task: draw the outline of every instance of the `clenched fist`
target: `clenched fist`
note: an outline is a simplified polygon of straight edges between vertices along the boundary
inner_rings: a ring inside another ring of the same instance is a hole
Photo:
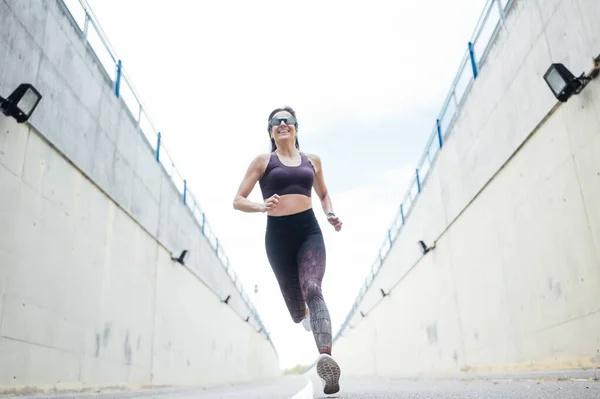
[[[341,229],[343,224],[339,217],[338,217],[334,214],[329,214],[327,218],[329,223],[333,226],[334,226],[335,230],[339,232]]]
[[[274,195],[268,198],[267,199],[264,204],[262,210],[264,212],[266,212],[274,210],[277,206],[279,202],[280,197],[276,194],[274,194]]]

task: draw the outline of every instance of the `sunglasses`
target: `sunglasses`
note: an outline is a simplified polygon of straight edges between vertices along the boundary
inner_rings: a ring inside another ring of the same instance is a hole
[[[286,123],[286,125],[296,125],[297,123],[296,119],[292,116],[278,116],[280,117],[275,117],[270,120],[269,125],[272,127],[278,126],[280,125],[282,121]]]

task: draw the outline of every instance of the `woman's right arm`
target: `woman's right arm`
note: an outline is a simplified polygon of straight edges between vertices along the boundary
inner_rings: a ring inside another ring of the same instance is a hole
[[[265,212],[274,208],[278,201],[279,197],[271,197],[264,203],[255,203],[247,199],[247,198],[254,188],[257,182],[261,176],[265,168],[268,161],[268,154],[255,157],[248,168],[246,173],[240,185],[237,193],[234,199],[233,204],[234,209],[241,211],[250,213],[261,212]]]

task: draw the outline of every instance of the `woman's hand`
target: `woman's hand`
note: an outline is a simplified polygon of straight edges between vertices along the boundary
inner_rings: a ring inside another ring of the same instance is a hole
[[[339,232],[340,231],[342,227],[342,223],[340,219],[336,216],[333,214],[329,214],[327,217],[329,223],[335,227],[335,230]]]
[[[274,194],[274,195],[268,198],[264,203],[263,210],[261,211],[266,212],[274,210],[277,206],[279,202],[280,197],[276,194]]]

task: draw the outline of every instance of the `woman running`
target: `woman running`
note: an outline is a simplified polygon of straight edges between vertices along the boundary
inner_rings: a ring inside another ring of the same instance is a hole
[[[267,220],[265,237],[266,253],[293,321],[298,324],[303,321],[307,330],[312,330],[319,354],[317,362],[317,373],[323,379],[325,395],[339,392],[340,367],[331,356],[332,344],[332,332],[330,317],[321,289],[321,285],[326,266],[326,250],[321,230],[312,208],[311,195],[313,186],[329,222],[339,232],[343,224],[334,213],[323,175],[323,170],[319,156],[299,152],[298,133],[298,124],[294,110],[290,106],[273,110],[268,119],[268,129],[272,152],[256,156],[251,163],[241,183],[233,204],[235,209],[245,212],[267,212]],[[264,203],[252,203],[247,198],[259,181]]]

